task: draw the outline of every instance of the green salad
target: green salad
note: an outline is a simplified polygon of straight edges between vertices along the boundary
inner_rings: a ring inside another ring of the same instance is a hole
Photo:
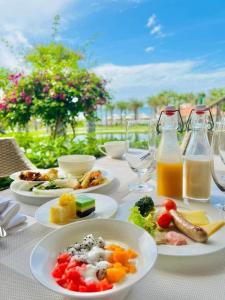
[[[145,196],[135,203],[135,206],[130,209],[130,215],[128,220],[131,222],[144,229],[150,234],[154,236],[157,226],[155,220],[155,210],[154,203],[151,197]]]

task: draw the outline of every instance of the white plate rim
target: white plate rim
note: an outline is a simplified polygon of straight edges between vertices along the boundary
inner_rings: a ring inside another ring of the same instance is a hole
[[[11,183],[10,188],[13,192],[20,195],[20,196],[36,198],[48,199],[52,199],[56,197],[55,195],[39,195],[32,192],[27,191],[23,191],[15,189],[14,187],[19,184],[26,183],[34,183],[34,181],[15,180]],[[100,168],[96,168],[96,170],[99,170],[104,173],[102,174],[106,177],[107,181],[99,185],[91,187],[84,189],[80,189],[72,191],[75,192],[77,194],[90,192],[104,187],[108,185],[113,181],[115,177],[114,177],[113,173],[106,169]],[[36,183],[40,183],[40,181],[35,181]],[[26,194],[23,193],[26,192]],[[28,192],[29,194],[29,195],[27,194]]]
[[[225,248],[225,239],[219,239],[219,236],[225,236],[225,224],[221,229],[211,236],[210,235],[209,240],[207,244],[199,243],[195,243],[183,246],[161,245],[157,245],[158,249],[158,254],[164,256],[185,257],[189,257],[206,255],[214,253],[224,249]],[[120,205],[114,218],[120,220],[128,222],[126,215],[123,215],[125,211],[127,212],[134,204],[138,200],[131,200]],[[204,209],[209,218],[213,220],[220,220],[219,214],[217,210],[213,207],[208,204]],[[215,242],[219,245],[210,245],[210,241],[211,243]],[[193,207],[198,204],[196,204],[192,202]],[[184,204],[182,201],[180,204]],[[223,240],[224,242],[220,244]],[[179,200],[177,203],[179,204]],[[200,208],[195,208],[198,209]]]
[[[98,201],[99,197],[104,198],[105,198],[105,201],[111,201],[111,204],[115,206],[114,207],[112,212],[107,218],[106,216],[102,217],[95,217],[95,214],[90,214],[89,216],[79,219],[73,221],[75,222],[68,223],[70,224],[87,220],[103,218],[106,219],[112,218],[116,213],[118,209],[118,205],[117,201],[113,198],[107,195],[94,193],[86,193],[87,196],[95,198],[96,201]],[[55,198],[45,203],[39,207],[38,208],[35,212],[35,216],[34,216],[37,222],[42,225],[49,228],[58,229],[59,229],[69,224],[62,225],[60,225],[52,223],[48,220],[46,220],[46,222],[41,221],[39,215],[46,206],[49,211],[49,207],[51,204],[55,204],[58,201],[59,197],[57,198]],[[75,196],[79,194],[72,193],[75,195]]]

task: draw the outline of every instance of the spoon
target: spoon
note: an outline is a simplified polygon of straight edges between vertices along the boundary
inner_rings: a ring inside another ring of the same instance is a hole
[[[0,227],[0,238],[3,238],[7,236],[7,233],[5,229],[1,226]]]

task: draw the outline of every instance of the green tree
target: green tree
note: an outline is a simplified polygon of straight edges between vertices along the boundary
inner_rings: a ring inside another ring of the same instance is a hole
[[[4,90],[8,84],[9,82],[9,78],[8,80],[9,74],[10,74],[8,70],[2,67],[0,67],[0,89],[3,89]]]
[[[128,105],[129,110],[133,112],[134,114],[134,120],[137,120],[138,119],[138,115],[139,111],[144,105],[145,104],[141,101],[136,99],[131,99],[129,102],[129,107]]]
[[[116,106],[120,113],[120,122],[122,125],[123,121],[123,114],[126,113],[126,112],[128,108],[128,102],[124,101],[118,101],[116,104]]]
[[[209,95],[207,99],[207,104],[211,104],[219,100],[224,97],[225,97],[225,89],[223,88],[215,88],[213,89],[212,89],[209,91]]]
[[[54,73],[65,71],[63,72],[74,71],[78,71],[78,61],[82,58],[81,54],[61,44],[57,44],[53,42],[47,45],[38,45],[35,47],[26,55],[25,60],[31,65],[33,70],[37,70],[47,72],[45,71],[52,72],[56,72]]]
[[[111,113],[110,114],[110,118],[111,124],[112,126],[114,122],[113,121],[113,114],[116,107],[114,103],[110,102],[108,102],[108,104],[107,102],[105,106],[106,116],[106,125],[107,123],[107,112]]]
[[[147,99],[148,105],[154,109],[156,113],[157,112],[158,112],[166,106],[166,105],[171,104],[175,105],[177,107],[182,104],[185,103],[189,103],[194,104],[196,101],[196,95],[195,95],[192,93],[177,93],[173,91],[168,90],[168,91],[165,90],[156,95],[152,96]]]

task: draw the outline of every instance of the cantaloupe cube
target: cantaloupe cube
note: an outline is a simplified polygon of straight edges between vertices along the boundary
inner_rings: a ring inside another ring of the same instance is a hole
[[[123,280],[125,278],[126,274],[125,270],[122,268],[116,268],[112,267],[114,268],[108,268],[106,272],[106,275],[107,279],[110,283],[114,283],[119,282]]]

